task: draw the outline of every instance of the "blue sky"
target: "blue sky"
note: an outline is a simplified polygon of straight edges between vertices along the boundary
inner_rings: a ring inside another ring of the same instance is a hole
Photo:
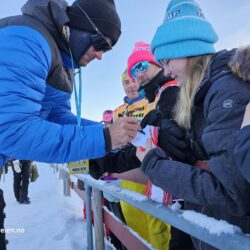
[[[112,51],[104,55],[102,61],[93,61],[85,68],[83,68],[83,89],[82,116],[89,119],[97,120],[101,120],[102,112],[106,109],[114,109],[122,103],[124,95],[121,83],[121,75],[126,65],[127,58],[131,52],[136,41],[144,41],[150,43],[157,28],[161,24],[163,20],[168,0],[116,0],[117,9],[122,21],[122,34],[120,39]],[[219,40],[215,47],[218,50],[226,48],[228,49],[243,45],[250,44],[250,33],[247,19],[248,19],[250,11],[250,0],[244,0],[236,1],[234,0],[197,0],[203,10],[207,19],[212,23],[219,36]],[[27,1],[23,0],[10,0],[1,2],[0,17],[4,17],[11,15],[20,14],[20,8]],[[72,110],[75,111],[74,102],[72,99]],[[69,3],[74,2],[70,0]]]

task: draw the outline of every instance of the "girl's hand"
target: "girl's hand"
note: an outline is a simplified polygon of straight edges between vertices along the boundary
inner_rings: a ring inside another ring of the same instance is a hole
[[[141,147],[137,147],[136,155],[138,159],[142,162],[146,154],[153,148],[151,138],[148,138],[146,142],[146,147],[145,149]]]

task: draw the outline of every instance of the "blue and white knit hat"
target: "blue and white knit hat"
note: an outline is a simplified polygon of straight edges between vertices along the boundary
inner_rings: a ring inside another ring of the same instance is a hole
[[[167,7],[166,13],[163,24],[158,28],[151,44],[151,49],[157,61],[164,59],[173,59],[215,53],[215,50],[213,44],[219,39],[211,24],[206,19],[199,5],[193,0],[172,0]]]

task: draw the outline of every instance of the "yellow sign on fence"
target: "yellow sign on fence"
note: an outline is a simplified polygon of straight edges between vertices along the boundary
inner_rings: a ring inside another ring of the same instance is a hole
[[[89,172],[89,160],[79,160],[81,161],[73,162],[68,163],[69,173],[70,174],[82,174],[88,172]]]

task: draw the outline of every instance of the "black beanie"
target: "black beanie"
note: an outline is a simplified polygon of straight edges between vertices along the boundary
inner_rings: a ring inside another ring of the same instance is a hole
[[[80,29],[86,31],[95,32],[89,22],[76,4],[78,4],[87,14],[103,35],[109,37],[112,41],[113,46],[118,40],[121,33],[121,22],[116,9],[115,5],[114,0],[76,0],[72,5],[68,7],[67,11],[70,21],[69,26],[76,29]]]

